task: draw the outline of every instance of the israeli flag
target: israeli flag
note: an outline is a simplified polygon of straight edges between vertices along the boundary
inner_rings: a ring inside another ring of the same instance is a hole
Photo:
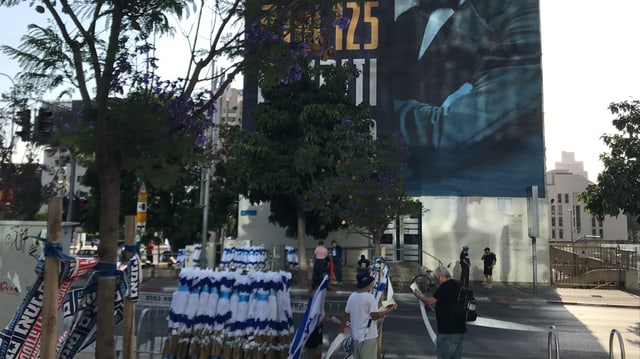
[[[303,347],[311,333],[315,330],[316,326],[320,323],[324,316],[324,306],[327,289],[328,277],[326,274],[323,279],[323,280],[311,299],[309,303],[299,326],[296,331],[295,335],[290,347],[288,359],[296,359],[300,358]]]

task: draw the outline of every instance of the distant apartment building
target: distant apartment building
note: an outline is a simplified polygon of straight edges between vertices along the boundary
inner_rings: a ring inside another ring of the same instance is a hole
[[[617,217],[606,216],[604,220],[600,221],[585,210],[584,204],[579,200],[578,196],[591,182],[587,178],[587,173],[584,169],[582,162],[575,161],[574,152],[562,152],[562,162],[556,162],[556,169],[546,172],[546,187],[549,210],[549,241],[604,241],[608,242],[615,241],[628,241],[628,229],[626,215],[621,214]]]
[[[219,119],[222,123],[240,125],[242,118],[242,114],[243,94],[242,89],[231,88],[219,99]]]
[[[561,151],[561,161],[555,163],[555,170],[565,170],[575,175],[579,175],[588,178],[588,173],[584,169],[584,163],[581,161],[575,161],[575,152],[571,152]]]

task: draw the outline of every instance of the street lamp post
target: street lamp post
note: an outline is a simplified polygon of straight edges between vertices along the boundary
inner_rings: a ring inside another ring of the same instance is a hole
[[[576,273],[577,273],[576,268],[576,253],[575,248],[574,233],[574,227],[573,223],[574,211],[573,205],[572,204],[572,208],[568,209],[570,216],[569,221],[570,219],[570,237],[572,246],[572,250],[571,254],[572,258],[572,281],[575,281]]]
[[[10,134],[9,139],[10,137],[9,149],[12,150],[13,146],[13,139],[15,122],[16,118],[15,119],[16,113],[16,101],[17,103],[16,85],[14,79],[8,75],[0,72],[0,75],[5,77],[11,81],[12,85],[12,100],[12,105],[11,103],[12,111],[12,116]]]

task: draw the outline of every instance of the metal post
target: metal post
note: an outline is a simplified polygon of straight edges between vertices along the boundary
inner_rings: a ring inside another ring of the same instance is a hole
[[[575,284],[577,272],[576,267],[576,253],[574,237],[573,228],[573,204],[571,208],[567,210],[570,214],[570,235],[572,251],[572,276],[571,281]]]
[[[10,80],[12,84],[12,106],[11,104],[12,110],[12,117],[10,134],[9,149],[11,150],[11,154],[13,154],[12,150],[13,148],[13,139],[15,127],[16,117],[16,108],[17,100],[16,87],[15,82],[12,77],[4,73],[0,73],[0,76],[3,76]]]
[[[532,285],[533,293],[536,294],[537,282],[537,255],[536,240],[539,235],[539,225],[538,202],[538,186],[533,185],[535,186],[531,186],[531,196],[529,199],[529,214],[528,218],[529,224],[529,235],[531,239],[532,243],[532,270],[533,280]]]
[[[67,216],[66,220],[69,222],[73,221],[75,196],[76,174],[76,160],[73,153],[69,148],[70,157],[70,161],[69,165],[70,165],[69,192]]]
[[[203,207],[202,230],[201,247],[200,264],[200,268],[207,268],[206,246],[208,234],[208,219],[209,201],[210,179],[210,175],[209,168],[203,168]]]

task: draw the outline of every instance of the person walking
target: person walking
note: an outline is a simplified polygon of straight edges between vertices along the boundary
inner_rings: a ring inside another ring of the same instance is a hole
[[[465,320],[456,314],[455,308],[457,301],[459,287],[445,266],[440,266],[435,269],[434,274],[439,285],[433,296],[425,296],[416,289],[412,293],[423,303],[429,305],[435,305],[437,328],[436,350],[438,359],[458,359],[462,358],[462,354],[464,334],[467,330]]]
[[[383,310],[379,311],[377,302],[374,296],[370,291],[374,278],[370,271],[359,271],[356,276],[357,290],[350,295],[347,301],[342,319],[340,331],[343,332],[347,326],[347,322],[350,322],[351,331],[353,340],[353,359],[377,359],[377,342],[378,332],[376,323],[372,322],[382,318],[397,308],[397,304],[390,305]]]
[[[333,264],[333,268],[335,277],[335,280],[333,284],[342,284],[342,271],[343,251],[341,245],[340,247],[334,239],[331,243],[331,260]]]
[[[314,259],[315,259],[312,277],[312,283],[320,283],[324,275],[327,271],[328,267],[328,261],[329,251],[324,245],[324,241],[319,241],[317,245],[314,250]]]
[[[469,287],[470,264],[469,248],[467,245],[463,245],[462,250],[460,254],[460,259],[459,259],[461,267],[461,272],[460,285],[463,287]]]
[[[491,252],[490,248],[486,247],[484,250],[484,253],[481,258],[484,263],[484,267],[483,272],[485,279],[485,283],[484,288],[492,288],[492,271],[497,259],[495,254]]]

